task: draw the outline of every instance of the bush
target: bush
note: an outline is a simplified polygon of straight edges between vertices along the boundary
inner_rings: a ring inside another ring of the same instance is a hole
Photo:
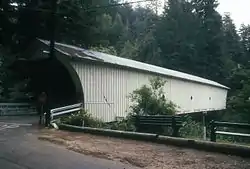
[[[132,92],[129,97],[133,103],[134,104],[130,107],[132,110],[132,115],[171,115],[175,114],[176,110],[176,105],[170,101],[168,101],[163,90],[163,88],[166,83],[166,81],[162,80],[162,79],[158,77],[156,78],[150,79],[150,86],[144,85],[140,88]]]
[[[84,122],[84,126],[89,127],[93,127],[100,128],[104,126],[104,122],[103,122],[100,120],[91,116],[86,110],[82,110],[78,112],[70,115],[71,116],[64,117],[60,119],[61,122],[65,124],[73,125],[78,126],[82,126],[83,124],[83,120]]]
[[[71,116],[64,117],[60,119],[60,122],[66,124],[78,126],[82,126],[84,120],[84,126],[86,127],[103,128],[115,130],[131,131],[135,131],[134,122],[133,124],[132,118],[128,117],[127,118],[120,121],[116,121],[108,123],[104,123],[104,122],[98,119],[91,116],[87,111],[83,110],[76,113],[69,115]]]
[[[129,115],[127,118],[120,121],[110,122],[112,123],[107,124],[106,128],[114,130],[118,130],[129,131],[135,131],[136,129],[134,125],[134,123],[131,117]]]
[[[180,128],[180,134],[182,137],[195,138],[202,138],[203,136],[203,127],[202,123],[197,122],[192,119],[189,115],[187,115],[182,118],[184,118],[183,121],[184,121],[183,123],[183,127]]]

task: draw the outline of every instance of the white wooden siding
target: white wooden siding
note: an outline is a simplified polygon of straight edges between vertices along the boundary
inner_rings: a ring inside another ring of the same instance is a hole
[[[84,93],[85,103],[85,108],[96,117],[97,117],[105,121],[110,121],[115,120],[116,117],[125,117],[128,113],[130,104],[128,96],[133,91],[145,84],[149,86],[149,78],[156,76],[145,72],[137,71],[133,69],[129,69],[115,68],[108,64],[102,65],[92,64],[81,62],[71,62],[72,65],[78,74],[82,84]],[[164,77],[167,81],[164,90],[168,99],[169,99],[179,106],[178,113],[186,113],[197,112],[207,110],[215,110],[224,109],[226,105],[227,90],[209,85],[173,78],[168,78]],[[212,100],[208,100],[210,96]],[[191,101],[191,95],[193,99]]]

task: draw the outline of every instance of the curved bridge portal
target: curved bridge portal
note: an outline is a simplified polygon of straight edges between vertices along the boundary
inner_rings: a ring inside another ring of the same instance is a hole
[[[36,43],[32,45],[32,50],[27,51],[31,58],[24,60],[20,60],[16,62],[14,66],[16,71],[17,71],[23,75],[30,78],[30,89],[36,96],[42,92],[46,92],[48,95],[49,102],[51,106],[49,107],[53,108],[81,102],[84,102],[84,96],[82,86],[78,76],[74,69],[70,64],[68,60],[64,56],[60,55],[56,52],[56,58],[49,58],[48,47],[46,46],[42,46]]]
[[[83,92],[81,87],[81,83],[78,80],[76,76],[75,78],[73,74],[74,72],[69,68],[71,67],[66,67],[63,63],[56,59],[45,59],[47,60],[39,61],[37,62],[32,64],[31,68],[32,72],[31,77],[31,85],[33,90],[36,94],[40,93],[44,90],[48,95],[49,101],[53,108],[54,107],[58,107],[62,106],[76,103],[80,101],[80,100],[83,101]]]

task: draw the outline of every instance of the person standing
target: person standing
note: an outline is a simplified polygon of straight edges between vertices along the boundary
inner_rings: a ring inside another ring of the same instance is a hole
[[[48,106],[48,102],[47,95],[45,92],[43,92],[39,95],[38,99],[39,109],[38,108],[39,112],[39,116],[40,114],[39,121],[40,126],[42,122],[42,119],[45,113],[45,125],[47,128],[50,122],[50,114]]]

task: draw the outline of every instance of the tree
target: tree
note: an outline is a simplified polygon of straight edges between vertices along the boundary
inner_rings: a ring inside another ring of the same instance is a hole
[[[138,50],[137,60],[147,63],[158,65],[162,65],[161,61],[160,60],[161,53],[161,49],[159,48],[153,32],[154,30],[149,31],[151,32],[146,33],[144,38],[140,41],[139,40],[138,46],[139,52]]]
[[[135,115],[170,115],[175,114],[176,110],[176,105],[170,101],[166,98],[166,94],[164,93],[163,88],[167,82],[158,77],[154,78],[150,79],[150,86],[144,85],[140,88],[136,90],[131,93],[130,97],[129,97],[134,104],[131,106],[132,114]]]
[[[96,8],[102,6],[109,4],[109,0],[94,0],[96,1],[88,0],[84,1],[76,0],[71,1],[61,1],[58,5],[57,25],[58,24],[56,31],[56,39],[59,41],[70,44],[84,47],[88,47],[99,44],[100,38],[101,38],[97,28],[101,25],[103,26],[103,22],[100,18],[106,19],[105,21],[109,22],[107,17],[104,14],[106,13],[106,9],[102,8]]]
[[[91,50],[105,53],[113,55],[117,55],[117,53],[114,47],[110,46],[105,47],[101,46],[95,46],[97,47],[92,47],[90,48]]]
[[[227,114],[226,118],[232,121],[238,121],[250,123],[250,116],[249,112],[250,108],[250,82],[250,71],[249,67],[247,68],[239,68],[235,70],[230,79],[231,81],[232,87],[233,85],[232,91],[228,99],[228,107]]]
[[[93,27],[92,29],[93,33],[91,33],[96,35],[94,36],[99,36],[96,39],[95,43],[91,45],[99,45],[106,46],[110,45],[110,40],[112,32],[112,17],[108,14],[105,13],[101,15],[96,17],[96,21],[100,24],[99,25],[98,27]]]
[[[139,49],[139,45],[138,47],[137,42],[134,42],[134,43],[128,40],[128,41],[125,42],[124,46],[121,50],[119,56],[122,57],[132,59],[136,59],[138,55]]]
[[[111,29],[112,31],[110,39],[111,44],[116,44],[117,40],[118,42],[121,37],[124,29],[124,24],[122,20],[121,15],[118,13],[117,13],[112,24],[112,28]]]
[[[250,25],[242,25],[240,29],[241,46],[242,50],[242,56],[239,62],[240,64],[244,65],[248,64],[250,56]]]
[[[3,101],[22,101],[26,102],[26,101],[31,99],[32,95],[32,93],[31,93],[27,90],[28,88],[29,79],[25,77],[20,76],[18,73],[12,70],[16,57],[15,55],[11,54],[10,50],[2,47],[0,47],[0,96],[0,100]]]
[[[195,62],[199,59],[196,59],[197,55],[196,46],[197,24],[196,18],[192,11],[194,11],[190,3],[183,1],[169,0],[167,5],[165,7],[163,15],[161,19],[157,25],[156,38],[158,42],[159,46],[162,51],[162,57],[161,61],[163,62],[163,66],[169,68],[186,72],[197,74],[198,71],[194,68]]]
[[[0,34],[1,44],[5,47],[10,48],[11,52],[16,54],[22,52],[30,42],[30,41],[36,37],[37,33],[40,29],[38,27],[40,21],[41,15],[40,13],[32,9],[39,5],[35,1],[21,0],[23,1],[15,0],[14,1],[6,0],[0,4],[0,19],[1,17]]]
[[[197,37],[198,43],[196,43],[197,51],[200,59],[196,63],[199,71],[201,76],[220,82],[222,82],[225,77],[223,75],[223,66],[224,64],[222,58],[222,50],[221,45],[223,36],[222,29],[222,19],[220,14],[216,10],[218,3],[216,0],[194,0],[192,1],[194,8],[194,10],[199,22],[199,25]]]
[[[225,15],[223,18],[223,23],[222,27],[223,31],[222,53],[223,60],[224,64],[224,77],[230,77],[230,74],[231,76],[233,70],[237,67],[237,64],[241,63],[242,53],[241,47],[240,44],[240,38],[238,34],[237,33],[236,28],[229,14],[225,14]],[[229,83],[228,78],[224,80],[224,84],[229,85],[231,84]]]
[[[155,24],[158,18],[157,17],[151,9],[145,8],[147,9],[141,8],[140,7],[135,9],[127,19],[125,19],[126,22],[123,27],[123,32],[122,30],[121,35],[118,42],[117,41],[116,47],[119,51],[118,54],[123,57],[130,58],[140,61],[159,65],[160,61],[160,50],[158,47],[155,37]]]

